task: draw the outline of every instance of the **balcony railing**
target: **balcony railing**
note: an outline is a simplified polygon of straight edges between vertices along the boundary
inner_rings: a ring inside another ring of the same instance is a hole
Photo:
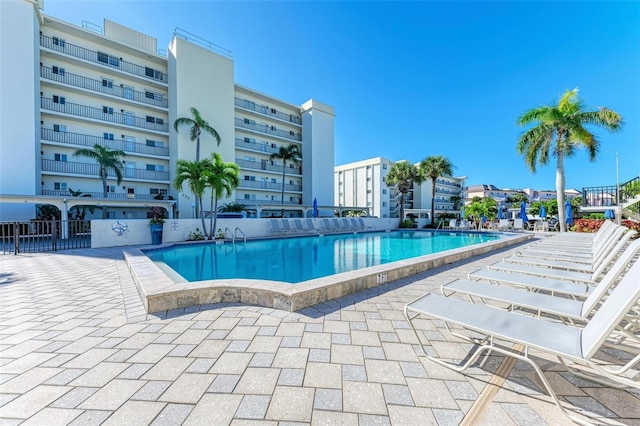
[[[239,166],[243,168],[247,168],[257,170],[276,172],[281,174],[283,171],[283,166],[279,165],[272,165],[266,162],[262,162],[246,160],[238,159],[237,158],[236,162]],[[297,167],[292,167],[288,166],[285,168],[287,174],[294,174],[301,175],[301,168]]]
[[[68,174],[87,175],[100,176],[100,167],[98,164],[58,161],[47,159],[42,159],[42,171],[64,173]],[[169,181],[169,173],[166,171],[160,171],[141,169],[136,169],[125,167],[122,173],[123,179],[133,179],[159,181]],[[113,178],[117,178],[112,168],[108,172],[108,177]]]
[[[273,147],[269,144],[254,142],[248,142],[240,138],[235,138],[235,145],[236,147],[248,149],[261,152],[267,153],[269,154],[278,152],[279,148]]]
[[[237,198],[236,201],[237,203],[247,205],[245,206],[258,205],[266,205],[273,206],[277,205],[282,204],[280,199],[276,200],[261,200],[251,199]],[[284,205],[300,205],[302,201],[294,201],[284,200]]]
[[[147,146],[149,145],[123,140],[107,140],[102,137],[66,132],[55,131],[51,129],[41,128],[41,139],[43,140],[87,147],[92,147],[97,144],[104,147],[114,150],[121,150],[127,152],[131,152],[139,154],[143,154],[168,157],[169,155],[169,148],[165,147]]]
[[[236,117],[235,122],[235,126],[252,130],[296,141],[302,141],[301,133],[296,133],[292,131],[286,131],[278,129],[274,126],[270,126],[256,123],[252,122],[247,122],[244,120]]]
[[[276,110],[267,106],[261,105],[256,105],[255,102],[244,99],[238,98],[234,98],[235,105],[249,110],[257,112],[264,115],[273,117],[292,123],[299,125],[302,123],[301,118],[295,115],[291,114],[287,114]]]
[[[122,200],[126,199],[131,200],[143,200],[147,201],[156,199],[156,195],[142,194],[132,194],[122,193],[108,192],[106,198],[104,197],[104,193],[100,192],[83,192],[76,198],[81,198],[85,197],[94,199],[113,199]],[[42,195],[53,196],[73,197],[69,191],[57,190],[42,190]]]
[[[67,42],[59,38],[40,35],[40,46],[52,50],[74,57],[112,69],[116,69],[129,74],[155,81],[167,83],[168,79],[166,73],[152,68],[131,63],[110,55],[106,52],[104,53],[90,50]]]
[[[164,132],[168,132],[168,124],[163,121],[162,124],[148,121],[144,118],[134,116],[117,112],[108,113],[101,109],[68,102],[62,103],[56,103],[50,98],[41,97],[41,108],[47,110],[59,112],[77,116],[100,120],[102,121],[135,127]]]
[[[282,190],[282,183],[273,182],[259,181],[241,180],[238,188],[264,189],[280,191]],[[284,184],[284,191],[289,191],[302,192],[302,185],[290,184]]]
[[[459,188],[461,188],[461,185],[458,183],[452,183],[452,182],[440,179],[436,179],[436,184],[449,186]]]
[[[121,86],[114,86],[110,81],[106,84],[101,81],[92,79],[67,72],[56,72],[51,68],[41,66],[40,70],[42,78],[93,91],[107,94],[125,99],[160,107],[168,108],[168,101],[165,96],[152,91],[144,92],[139,92],[132,89]]]

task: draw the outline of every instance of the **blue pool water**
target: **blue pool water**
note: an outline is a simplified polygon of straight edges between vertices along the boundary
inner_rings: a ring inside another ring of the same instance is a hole
[[[146,253],[152,260],[164,263],[189,282],[205,280],[239,278],[282,281],[293,284],[308,280],[420,256],[495,240],[501,237],[494,234],[448,233],[419,231],[395,231],[389,232],[316,236],[308,237],[271,239],[232,244],[202,244],[184,245]]]

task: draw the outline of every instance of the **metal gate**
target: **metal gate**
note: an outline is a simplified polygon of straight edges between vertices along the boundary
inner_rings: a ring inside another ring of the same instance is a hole
[[[2,254],[34,253],[79,248],[91,248],[91,222],[86,220],[72,220],[68,221],[56,220],[33,220],[26,222],[0,222],[0,241],[2,248]]]

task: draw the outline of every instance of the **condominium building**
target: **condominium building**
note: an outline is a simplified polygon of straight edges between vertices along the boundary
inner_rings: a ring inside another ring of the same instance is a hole
[[[191,141],[189,127],[174,129],[173,124],[178,117],[191,117],[190,108],[195,107],[221,137],[220,145],[204,131],[200,138],[200,159],[218,151],[226,162],[236,162],[240,168],[240,185],[232,195],[220,203],[239,202],[258,213],[284,204],[287,209],[312,204],[314,197],[321,204],[330,205],[333,201],[333,184],[325,178],[334,168],[334,108],[313,99],[298,106],[235,83],[233,58],[230,52],[184,31],[176,30],[167,51],[158,48],[155,38],[105,19],[102,27],[85,23],[80,27],[45,14],[36,0],[9,0],[0,3],[1,92],[0,101],[0,195],[67,197],[79,194],[87,199],[87,203],[108,205],[109,218],[145,218],[153,200],[174,199],[173,214],[186,219],[195,215],[195,196],[185,187],[180,192],[172,187],[177,159],[195,160],[197,143]],[[122,181],[117,185],[114,171],[109,171],[106,201],[98,164],[89,158],[74,155],[78,149],[92,149],[96,145],[124,151]],[[34,205],[0,204],[0,205],[0,219],[26,219],[35,217]],[[296,144],[302,152],[301,164],[288,164],[284,170],[281,160],[270,158],[281,146]]]
[[[400,214],[400,194],[396,187],[386,185],[384,179],[395,162],[385,158],[377,157],[334,167],[334,184],[335,204],[339,206],[367,207],[372,215],[383,218],[398,218]],[[436,216],[443,213],[457,213],[459,207],[456,200],[464,199],[464,181],[467,177],[452,177],[444,176],[436,179],[436,195],[432,198],[432,181],[429,179],[421,184],[414,184],[405,196],[404,201],[404,207],[405,213],[411,213],[418,217],[428,217],[433,203]]]
[[[472,185],[468,187],[467,196],[467,201],[469,201],[475,197],[486,198],[492,198],[499,202],[503,201],[509,197],[524,194],[527,196],[529,202],[555,200],[556,198],[556,190],[538,190],[530,188],[518,189],[502,189],[490,184],[485,184],[483,185]],[[574,189],[565,189],[565,197],[569,199],[580,195],[580,192]]]

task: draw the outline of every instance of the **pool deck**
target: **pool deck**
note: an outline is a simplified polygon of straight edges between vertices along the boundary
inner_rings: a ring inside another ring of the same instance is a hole
[[[294,312],[263,307],[226,303],[204,305],[147,315],[120,249],[83,249],[53,253],[0,256],[0,424],[47,425],[195,424],[232,425],[455,425],[459,424],[504,425],[571,425],[537,385],[538,381],[528,365],[517,361],[509,374],[495,375],[507,365],[501,356],[490,356],[482,367],[476,365],[463,376],[426,360],[403,315],[403,305],[426,292],[439,292],[439,286],[517,251],[522,244],[448,264]],[[544,354],[533,352],[567,409],[597,424],[640,424],[640,391],[608,388],[575,377]],[[451,337],[440,322],[425,320],[419,325],[434,352],[461,361],[471,347]]]
[[[443,265],[448,264],[526,241],[532,238],[534,234],[524,233],[503,233],[499,239],[426,255],[328,276],[293,284],[276,281],[241,279],[228,279],[187,282],[166,266],[163,270],[141,250],[137,248],[128,248],[123,250],[125,261],[131,273],[147,313],[153,313],[207,304],[224,302],[254,305],[293,312],[325,302],[369,289],[385,283],[395,281]],[[323,238],[317,236],[308,238]]]

